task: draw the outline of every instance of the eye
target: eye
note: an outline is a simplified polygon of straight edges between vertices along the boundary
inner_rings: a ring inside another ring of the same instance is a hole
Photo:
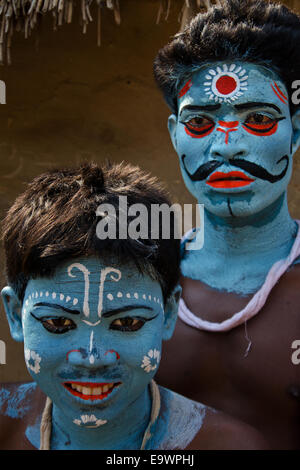
[[[197,129],[214,124],[213,121],[205,117],[199,116],[200,117],[195,117],[186,122],[189,126]]]
[[[273,118],[261,113],[252,113],[247,117],[242,126],[247,132],[253,135],[260,136],[268,136],[272,135],[277,132],[278,126],[278,122],[286,118],[282,117],[278,118],[273,117]]]
[[[250,124],[258,124],[265,125],[272,124],[275,120],[275,119],[263,114],[258,113],[254,113],[250,115],[249,115],[245,121],[245,123]]]
[[[120,318],[115,320],[111,323],[109,328],[113,330],[126,331],[130,332],[140,330],[138,329],[142,328],[146,321],[146,320],[140,318],[128,317],[123,317],[125,318]]]
[[[210,134],[213,130],[215,126],[215,122],[210,119],[203,116],[199,116],[193,118],[188,121],[183,122],[185,129],[186,133],[192,137],[199,138],[205,137],[206,136]]]
[[[51,333],[60,334],[66,333],[68,331],[76,328],[76,325],[71,319],[63,317],[55,317],[51,318],[41,318],[40,320],[44,328]]]

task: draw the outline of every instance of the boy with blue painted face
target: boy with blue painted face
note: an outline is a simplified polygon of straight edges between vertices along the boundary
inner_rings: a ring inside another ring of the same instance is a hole
[[[178,156],[183,179],[188,189],[204,207],[204,246],[202,250],[187,251],[183,240],[181,266],[183,291],[179,311],[180,319],[161,366],[159,381],[180,393],[223,410],[251,424],[264,433],[274,448],[299,448],[300,368],[292,363],[292,344],[299,336],[300,269],[299,265],[300,245],[299,223],[290,217],[287,201],[287,189],[292,173],[293,157],[300,144],[300,120],[299,99],[295,100],[295,84],[300,78],[300,17],[285,7],[260,0],[222,0],[221,4],[194,18],[181,33],[159,52],[154,65],[156,79],[172,112],[169,118],[169,133]],[[176,375],[177,367],[189,380],[188,385]]]
[[[119,212],[119,196],[128,196],[128,207],[138,203],[150,210],[152,204],[170,204],[167,195],[158,182],[135,167],[120,165],[101,168],[95,164],[87,164],[77,168],[51,171],[36,178],[17,199],[6,216],[3,227],[8,285],[1,292],[12,336],[17,341],[24,341],[25,361],[34,383],[3,385],[0,391],[0,449],[149,449],[260,448],[264,446],[261,437],[249,427],[225,415],[157,386],[153,380],[160,361],[162,341],[170,338],[175,325],[179,295],[179,242],[175,237],[165,241],[161,232],[158,239],[125,237],[99,238],[98,224],[102,221],[120,221],[124,215]],[[152,233],[156,221],[149,218],[148,234]],[[126,228],[133,221],[128,217]]]

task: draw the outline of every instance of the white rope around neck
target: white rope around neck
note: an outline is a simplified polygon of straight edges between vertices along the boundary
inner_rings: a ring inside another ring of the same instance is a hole
[[[191,312],[186,305],[183,299],[180,299],[178,315],[182,321],[191,326],[201,330],[216,332],[226,332],[244,323],[255,316],[262,308],[264,306],[271,291],[281,277],[300,255],[300,220],[297,220],[298,228],[298,232],[295,241],[287,258],[282,260],[280,260],[273,265],[267,275],[264,283],[251,299],[247,305],[240,311],[236,313],[230,318],[219,323],[204,320],[198,317]]]

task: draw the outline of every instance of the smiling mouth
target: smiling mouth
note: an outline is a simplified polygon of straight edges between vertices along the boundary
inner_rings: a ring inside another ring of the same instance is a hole
[[[79,382],[66,382],[62,385],[73,395],[79,397],[84,400],[101,400],[105,398],[117,387],[121,385],[121,382],[109,383],[101,383]]]
[[[255,180],[249,177],[242,172],[238,171],[233,171],[228,173],[218,172],[214,172],[210,177],[206,184],[214,188],[236,188],[246,186],[250,184]]]

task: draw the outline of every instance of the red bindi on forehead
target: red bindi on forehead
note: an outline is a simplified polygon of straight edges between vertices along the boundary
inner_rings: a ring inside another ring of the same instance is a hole
[[[216,83],[216,88],[218,92],[224,95],[227,95],[232,93],[237,88],[237,84],[236,80],[232,77],[227,75],[224,75],[219,78]]]

